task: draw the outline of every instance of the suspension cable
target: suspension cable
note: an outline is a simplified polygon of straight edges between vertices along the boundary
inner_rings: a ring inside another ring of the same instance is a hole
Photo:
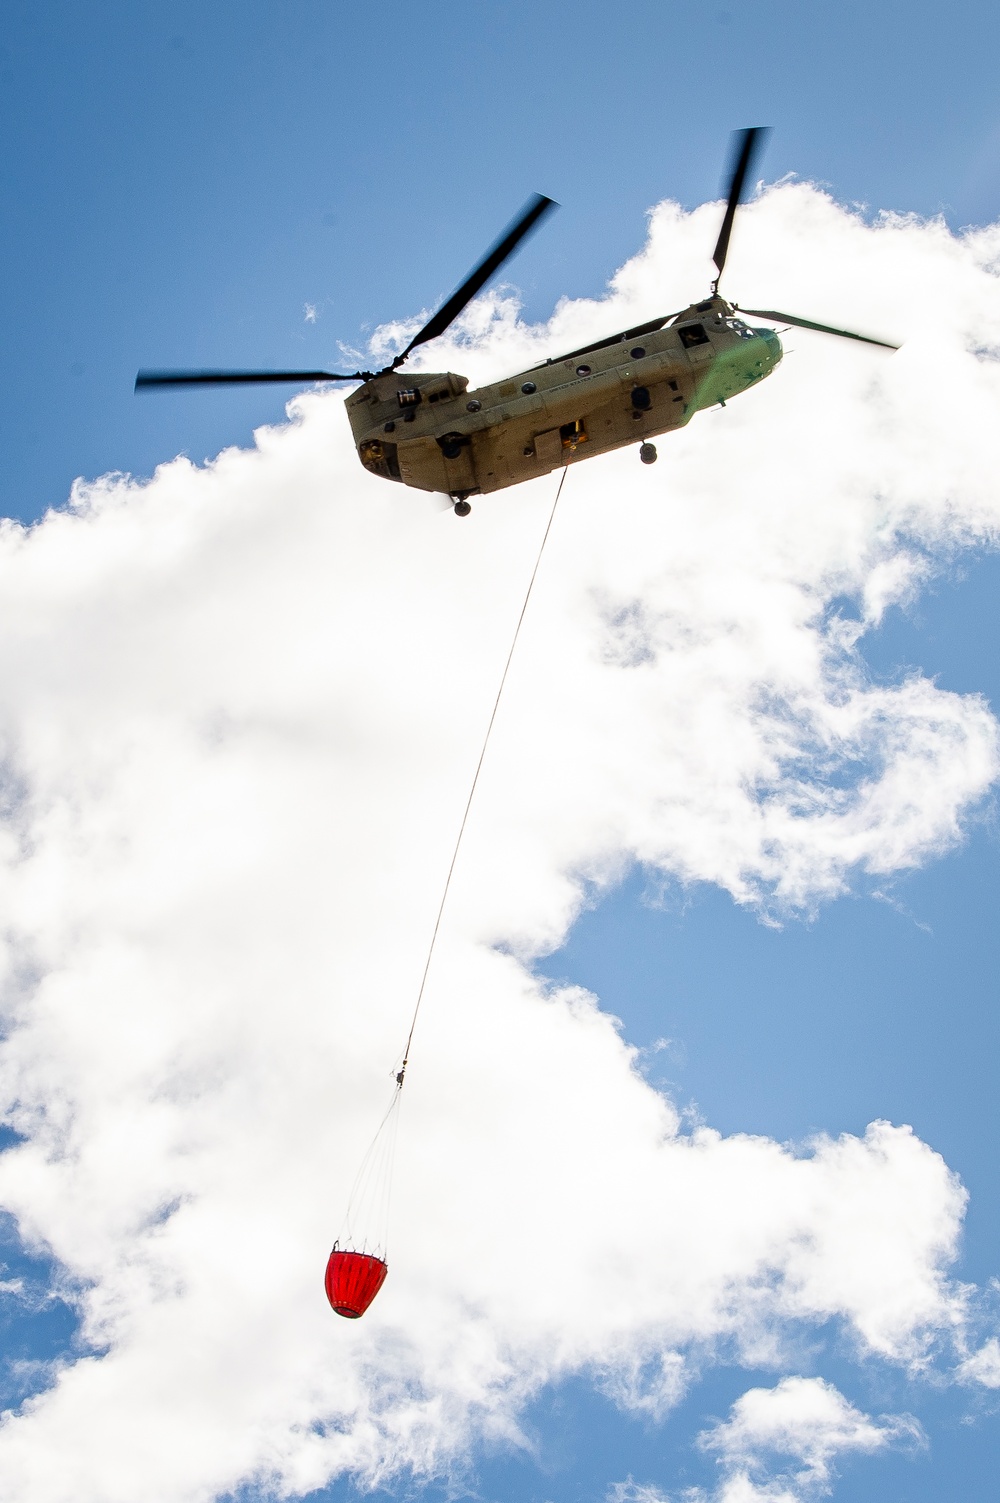
[[[515,630],[509,652],[500,682],[459,828],[431,938],[419,988],[401,1067],[396,1076],[397,1091],[402,1088],[417,1020],[423,998],[452,879],[469,815],[500,703],[545,547],[549,537],[567,473],[564,466]]]

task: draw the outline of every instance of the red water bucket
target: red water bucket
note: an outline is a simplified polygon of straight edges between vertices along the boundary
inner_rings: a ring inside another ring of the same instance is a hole
[[[325,1278],[326,1295],[334,1311],[345,1318],[357,1319],[364,1314],[382,1286],[387,1274],[387,1264],[381,1259],[370,1254],[344,1250],[335,1247],[328,1260]]]

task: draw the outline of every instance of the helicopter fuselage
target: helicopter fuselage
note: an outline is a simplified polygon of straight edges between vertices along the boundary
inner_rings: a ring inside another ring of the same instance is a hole
[[[774,330],[748,327],[718,294],[673,316],[662,318],[541,364],[521,374],[469,391],[467,378],[453,374],[387,372],[365,381],[345,401],[361,463],[370,473],[427,491],[443,492],[456,499],[494,492],[588,457],[632,444],[685,426],[696,412],[724,402],[766,378],[782,358],[782,347]]]

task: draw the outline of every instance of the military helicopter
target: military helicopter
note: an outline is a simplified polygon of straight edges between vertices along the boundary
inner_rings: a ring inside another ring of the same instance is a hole
[[[399,372],[415,349],[440,336],[557,204],[543,195],[535,195],[490,251],[398,356],[380,371],[140,371],[135,390],[195,385],[214,386],[284,383],[361,382],[345,402],[361,464],[372,475],[449,496],[459,517],[470,514],[469,496],[492,493],[579,460],[638,442],[640,459],[648,465],[658,457],[650,438],[684,427],[696,412],[722,403],[763,380],[780,362],[783,351],[777,331],[748,325],[740,314],[896,349],[886,341],[772,310],[741,309],[718,293],[735,217],[752,164],[769,130],[758,126],[734,133],[725,214],[713,257],[717,273],[708,297],[683,309],[548,360],[515,376],[469,391],[468,378],[453,373]]]

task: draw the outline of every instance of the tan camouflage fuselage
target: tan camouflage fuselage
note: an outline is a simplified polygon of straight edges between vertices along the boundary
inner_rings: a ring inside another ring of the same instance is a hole
[[[768,376],[783,356],[780,342],[773,330],[747,327],[717,295],[687,309],[672,320],[655,321],[509,378],[469,392],[467,378],[458,375],[392,372],[369,379],[345,400],[361,462],[371,473],[427,491],[443,492],[455,498],[491,493],[581,459],[683,427],[697,411],[727,400]]]

